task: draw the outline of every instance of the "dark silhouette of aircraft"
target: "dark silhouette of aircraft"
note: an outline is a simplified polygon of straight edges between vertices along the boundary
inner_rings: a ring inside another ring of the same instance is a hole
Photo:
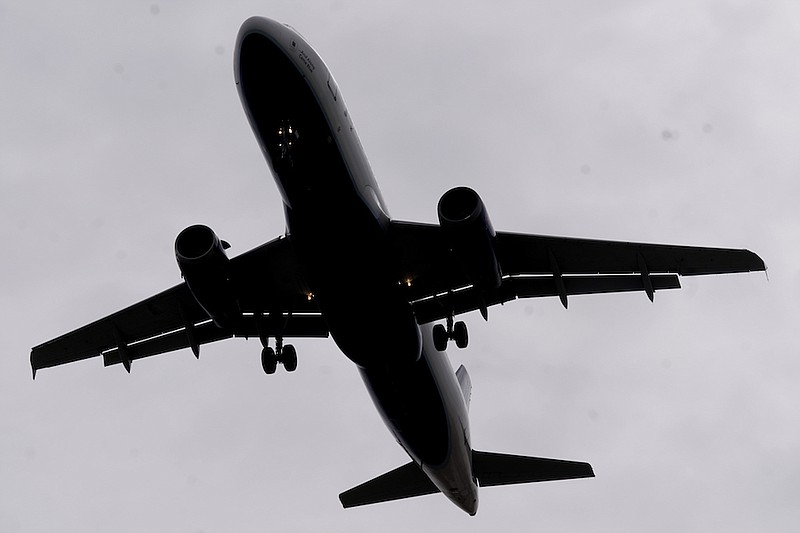
[[[132,306],[34,348],[30,356],[34,377],[37,370],[101,355],[106,366],[122,364],[129,373],[134,360],[188,347],[199,357],[200,345],[232,337],[259,337],[263,370],[272,375],[280,362],[289,373],[297,368],[297,352],[286,338],[332,336],[341,351],[355,363],[386,426],[412,459],[409,463],[339,495],[343,506],[349,507],[441,492],[470,515],[477,512],[478,487],[594,476],[588,463],[474,451],[471,446],[468,415],[471,381],[463,365],[454,372],[444,351],[450,340],[462,349],[468,345],[467,327],[455,316],[477,310],[487,319],[489,307],[518,298],[557,296],[566,308],[570,295],[642,290],[652,302],[656,290],[679,288],[678,275],[702,275],[766,270],[761,258],[747,250],[619,242],[495,232],[481,198],[471,189],[461,186],[444,193],[438,204],[438,225],[391,220],[335,81],[316,51],[292,28],[264,18],[248,18],[238,33],[235,55],[235,79],[243,107],[281,193],[287,226],[286,234],[238,256],[227,258],[228,244],[204,225],[185,228],[175,240],[175,253],[184,282]]]

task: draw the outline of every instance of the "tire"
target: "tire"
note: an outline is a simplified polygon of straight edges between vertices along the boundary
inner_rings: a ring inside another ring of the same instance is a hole
[[[443,325],[439,324],[435,324],[432,330],[434,346],[437,351],[441,352],[445,350],[447,346],[448,338],[447,333]]]
[[[461,321],[454,323],[453,333],[454,339],[457,347],[461,349],[466,348],[468,344],[468,333],[467,328],[465,323]]]
[[[273,349],[269,347],[262,349],[261,358],[262,367],[265,373],[269,375],[275,373],[277,366],[277,358]]]
[[[281,356],[281,360],[283,364],[286,371],[291,372],[295,371],[297,367],[297,354],[295,349],[293,345],[284,345]]]

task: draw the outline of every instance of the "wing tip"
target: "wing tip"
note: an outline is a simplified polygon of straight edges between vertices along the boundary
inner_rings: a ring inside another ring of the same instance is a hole
[[[766,271],[767,267],[763,259],[757,254],[749,249],[745,249],[744,251],[748,256],[750,264],[750,271]]]

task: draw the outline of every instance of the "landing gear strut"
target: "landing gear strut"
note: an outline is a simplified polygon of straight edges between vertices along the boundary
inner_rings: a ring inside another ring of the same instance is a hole
[[[453,316],[447,317],[447,328],[439,323],[433,327],[433,339],[435,348],[439,351],[445,351],[449,340],[454,340],[458,348],[466,348],[468,344],[468,333],[466,325],[463,321],[453,323]]]

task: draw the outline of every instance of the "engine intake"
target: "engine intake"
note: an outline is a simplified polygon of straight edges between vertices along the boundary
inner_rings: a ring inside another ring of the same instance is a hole
[[[441,198],[438,204],[438,218],[450,248],[463,268],[471,283],[479,288],[488,289],[498,288],[501,283],[501,273],[495,249],[495,232],[489,219],[484,203],[475,191],[467,187],[457,187],[446,192]]]
[[[193,225],[180,232],[175,241],[175,253],[177,262],[183,276],[194,298],[218,327],[229,328],[241,315],[238,304],[234,295],[228,273],[229,260],[225,251],[230,246],[222,240],[208,227],[203,225]]]

